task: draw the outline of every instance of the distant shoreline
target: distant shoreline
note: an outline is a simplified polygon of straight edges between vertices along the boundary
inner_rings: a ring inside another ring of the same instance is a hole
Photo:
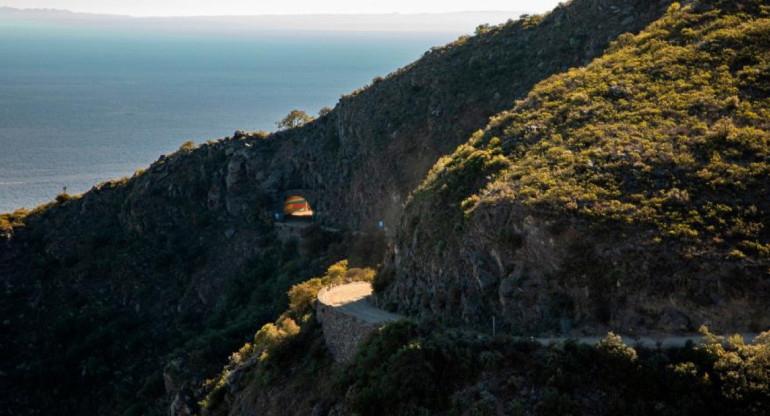
[[[359,32],[454,32],[458,34],[471,33],[480,23],[499,24],[511,19],[516,20],[520,15],[529,13],[524,11],[491,11],[405,14],[401,13],[375,14],[318,14],[234,16],[230,15],[210,16],[134,16],[127,15],[80,13],[56,9],[19,9],[0,6],[0,18],[6,18],[29,22],[62,24],[83,27],[100,27],[116,29],[135,28],[145,30],[177,31],[207,33],[219,31],[236,32],[271,31],[306,31]]]

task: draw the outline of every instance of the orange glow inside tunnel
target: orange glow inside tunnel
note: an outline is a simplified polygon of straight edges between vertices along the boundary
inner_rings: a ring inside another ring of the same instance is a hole
[[[313,212],[309,204],[306,199],[300,196],[289,196],[284,201],[284,206],[283,211],[284,215],[288,216],[301,217],[308,217],[313,216]]]

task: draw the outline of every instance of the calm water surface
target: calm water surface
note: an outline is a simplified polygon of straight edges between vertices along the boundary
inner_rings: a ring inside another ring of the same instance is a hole
[[[314,115],[322,106],[333,106],[341,96],[418,58],[427,48],[453,40],[454,34],[267,33],[257,36],[147,34],[0,21],[0,213],[23,207],[32,207],[52,199],[66,185],[70,193],[82,193],[101,181],[129,175],[190,139],[196,142],[231,135],[234,130],[275,130],[274,122],[296,107]]]

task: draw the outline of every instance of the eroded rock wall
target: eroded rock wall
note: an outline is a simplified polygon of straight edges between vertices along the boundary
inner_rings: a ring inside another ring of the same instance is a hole
[[[379,304],[416,317],[454,324],[469,325],[483,330],[491,328],[492,315],[496,317],[499,330],[519,334],[561,334],[565,335],[600,334],[610,330],[628,333],[662,332],[666,333],[693,332],[702,324],[719,331],[753,332],[770,326],[770,283],[755,278],[757,271],[722,259],[690,256],[674,243],[657,244],[649,230],[629,228],[621,229],[593,225],[575,218],[555,218],[511,203],[475,210],[461,231],[449,238],[432,231],[436,228],[424,211],[408,213],[396,243],[387,261],[385,273],[394,273],[394,280],[378,298]]]

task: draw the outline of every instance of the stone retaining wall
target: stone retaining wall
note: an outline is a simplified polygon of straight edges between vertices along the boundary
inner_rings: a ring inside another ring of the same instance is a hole
[[[316,304],[316,315],[322,327],[326,344],[335,361],[340,362],[348,362],[352,360],[357,350],[358,346],[382,326],[381,324],[376,324],[365,322],[343,312],[337,308],[326,304],[317,299]],[[323,292],[319,292],[319,300],[321,294]]]

